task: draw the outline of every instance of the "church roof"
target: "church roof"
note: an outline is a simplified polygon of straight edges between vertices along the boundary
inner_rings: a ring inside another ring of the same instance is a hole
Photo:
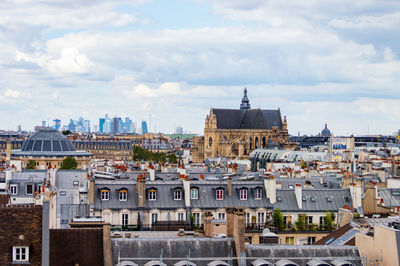
[[[220,129],[272,129],[273,126],[277,126],[279,130],[282,129],[282,120],[280,110],[272,110],[250,109],[239,110],[237,109],[211,109],[216,116],[217,120],[217,127]]]

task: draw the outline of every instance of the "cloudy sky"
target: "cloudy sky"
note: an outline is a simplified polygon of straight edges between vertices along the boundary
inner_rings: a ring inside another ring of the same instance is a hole
[[[391,134],[400,127],[400,1],[396,0],[306,0],[167,0],[96,0],[1,0],[0,6],[0,129],[15,129],[19,123],[23,129],[31,130],[43,120],[61,119],[63,124],[82,115],[98,125],[98,118],[107,113],[111,116],[129,116],[138,121],[152,117],[152,130],[171,133],[175,125],[181,125],[186,132],[202,133],[204,126],[204,119],[210,108],[239,108],[244,85],[248,88],[250,102],[254,108],[273,109],[280,107],[282,114],[287,115],[290,134],[317,134],[326,122],[335,135],[360,134]]]

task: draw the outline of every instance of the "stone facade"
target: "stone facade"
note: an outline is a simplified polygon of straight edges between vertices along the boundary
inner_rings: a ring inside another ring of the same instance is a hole
[[[282,119],[280,109],[274,110],[250,109],[250,105],[247,98],[247,92],[245,92],[240,109],[211,109],[205,120],[204,137],[195,137],[193,140],[193,162],[203,162],[206,158],[223,157],[230,159],[248,159],[251,151],[258,148],[274,147],[287,148],[291,148],[295,145],[289,142],[286,116]]]

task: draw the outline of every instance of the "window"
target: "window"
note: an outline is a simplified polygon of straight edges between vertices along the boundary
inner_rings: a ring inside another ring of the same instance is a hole
[[[307,216],[306,221],[308,225],[312,225],[313,221],[312,217],[313,218],[312,216]]]
[[[67,192],[66,194],[66,191],[60,191],[60,196],[66,196]]]
[[[218,220],[222,220],[225,221],[225,213],[218,213]]]
[[[282,198],[280,197],[275,198],[277,199],[277,202],[282,202]]]
[[[193,223],[195,226],[199,226],[200,224],[200,213],[193,213]]]
[[[29,247],[25,246],[14,246],[13,249],[13,261],[16,262],[28,262],[29,260]]]
[[[153,224],[157,222],[158,220],[158,214],[156,213],[152,213],[152,217],[151,215],[152,219],[152,222]]]
[[[119,200],[122,201],[127,201],[127,191],[125,188],[124,190],[120,190],[119,193]]]
[[[79,181],[73,181],[73,186],[78,186],[79,185]]]
[[[109,190],[107,189],[102,189],[101,192],[101,199],[104,200],[109,200]]]
[[[307,240],[307,244],[309,245],[313,245],[315,243],[316,239],[316,237],[312,236],[314,237],[308,237]]]
[[[284,219],[284,223],[285,227],[287,227],[291,226],[291,216],[285,216],[283,217]]]
[[[122,217],[122,226],[126,226],[130,223],[128,222],[129,220],[129,214],[122,214],[121,219]]]
[[[287,245],[294,245],[294,237],[286,237],[286,240],[285,241]]]
[[[148,200],[153,201],[157,200],[156,199],[156,190],[154,189],[152,189],[148,191]]]
[[[260,224],[264,224],[265,222],[265,212],[258,212],[257,215],[257,223]]]
[[[224,194],[222,193],[224,193],[223,189],[217,189],[216,192],[216,200],[223,200],[224,198]]]
[[[10,187],[10,191],[11,195],[17,195],[18,191],[17,189],[17,185],[13,184],[15,185],[11,185]]]
[[[251,218],[251,213],[246,212],[245,215],[245,222],[246,226],[250,225],[252,223]]]
[[[288,189],[294,189],[294,186],[292,185],[288,185]]]
[[[212,137],[209,137],[209,147],[213,146],[212,145]]]
[[[178,213],[178,221],[184,221],[184,213]]]
[[[316,202],[316,197],[315,196],[311,196],[310,199],[311,202]]]
[[[33,185],[32,184],[28,184],[27,186],[26,184],[26,194],[29,195],[33,195]]]
[[[240,192],[240,200],[247,200],[247,189],[241,189]]]
[[[326,197],[327,202],[332,202],[332,197]]]
[[[174,200],[182,200],[182,194],[183,194],[181,189],[177,189],[175,190],[174,191]]]
[[[256,187],[254,196],[256,200],[261,200],[262,198],[262,190],[261,188],[257,188]]]
[[[191,191],[191,199],[198,199],[198,191],[200,191],[196,188],[192,188]]]
[[[322,216],[320,218],[320,225],[324,225],[325,223],[325,218],[326,217]]]

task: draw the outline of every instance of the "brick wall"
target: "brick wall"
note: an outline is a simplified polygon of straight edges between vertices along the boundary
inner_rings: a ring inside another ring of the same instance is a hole
[[[14,206],[7,207],[0,207],[0,265],[8,265],[12,263],[12,246],[29,246],[29,261],[31,266],[41,265],[42,239],[42,206],[30,206],[26,205],[22,206]],[[18,265],[17,263],[12,265]]]

